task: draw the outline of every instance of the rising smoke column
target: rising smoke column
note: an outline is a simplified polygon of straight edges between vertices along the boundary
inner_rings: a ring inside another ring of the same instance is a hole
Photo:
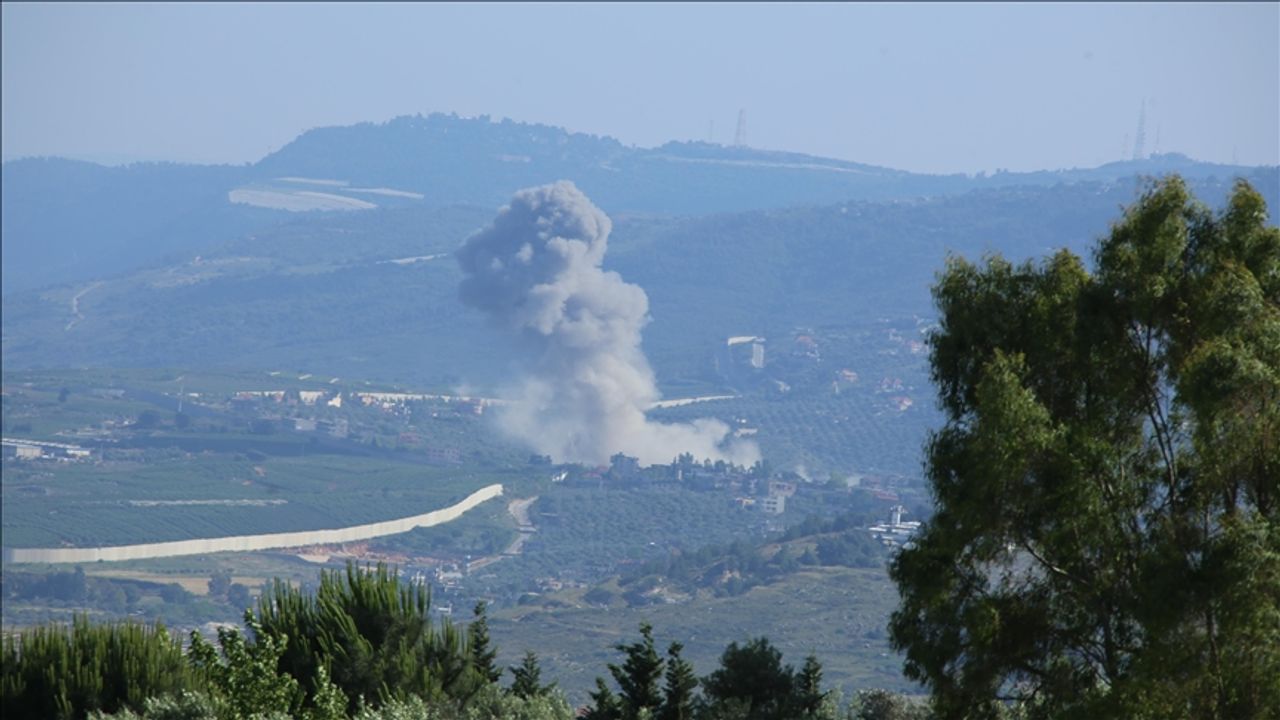
[[[529,349],[517,402],[502,411],[500,421],[509,433],[557,461],[605,464],[615,452],[639,458],[642,464],[668,463],[685,451],[700,460],[708,458],[749,466],[761,457],[755,444],[729,439],[729,427],[715,419],[700,419],[691,423],[667,424],[649,421],[644,413],[659,397],[653,374],[640,348],[641,331],[648,319],[648,301],[644,290],[601,268],[611,227],[610,219],[570,182],[563,182],[519,191],[488,227],[472,236],[457,253],[465,277],[459,289],[462,301],[489,314],[499,325],[519,334]]]

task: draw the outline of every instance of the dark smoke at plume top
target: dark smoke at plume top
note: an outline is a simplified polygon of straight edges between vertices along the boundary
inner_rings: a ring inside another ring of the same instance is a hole
[[[748,465],[760,458],[755,444],[731,439],[726,424],[709,418],[676,425],[648,421],[644,412],[659,398],[654,376],[640,348],[641,331],[648,319],[648,299],[642,288],[625,282],[616,272],[602,270],[611,220],[569,181],[519,191],[488,227],[472,236],[457,253],[465,277],[459,289],[463,302],[484,312],[525,341],[530,350],[517,401],[502,412],[501,421],[507,432],[557,461],[603,464],[616,452],[639,458],[642,464],[667,463],[686,451],[699,460],[706,458]]]

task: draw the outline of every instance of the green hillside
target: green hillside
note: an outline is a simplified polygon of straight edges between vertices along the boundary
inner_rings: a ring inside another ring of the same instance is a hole
[[[302,217],[188,255],[175,263],[91,283],[7,295],[3,307],[3,350],[7,367],[155,366],[275,368],[279,366],[397,381],[494,385],[510,372],[497,350],[503,341],[457,301],[458,268],[449,253],[491,217],[492,210],[459,207],[436,210],[410,207],[334,216]],[[679,219],[618,215],[606,265],[649,294],[652,320],[645,331],[645,346],[662,382],[720,383],[711,370],[718,347],[731,335],[784,336],[798,327],[837,326],[929,314],[928,283],[949,252],[974,256],[1000,246],[1010,257],[1028,257],[1056,247],[1081,248],[1104,232],[1116,206],[1132,199],[1132,185],[1080,185],[983,191],[954,197],[906,202],[857,203]],[[1207,194],[1226,187],[1206,183]]]
[[[256,163],[234,167],[147,163],[112,168],[57,158],[25,158],[3,164],[3,282],[5,295],[52,285],[71,285],[199,254],[201,249],[265,231],[298,216],[343,216],[344,212],[318,210],[296,213],[277,208],[345,208],[357,215],[400,207],[432,209],[461,204],[496,209],[520,188],[571,178],[608,214],[698,215],[859,201],[877,201],[958,194],[980,189],[1117,181],[1176,172],[1192,180],[1226,181],[1236,176],[1249,176],[1274,208],[1280,188],[1276,169],[1215,165],[1172,154],[1092,168],[988,175],[925,175],[816,156],[703,143],[669,143],[652,149],[626,146],[611,138],[575,133],[545,125],[435,114],[399,117],[387,122],[312,129]]]

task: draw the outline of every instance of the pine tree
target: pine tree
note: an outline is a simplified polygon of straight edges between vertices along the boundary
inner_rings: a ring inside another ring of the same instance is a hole
[[[447,620],[435,626],[429,615],[430,592],[421,586],[401,583],[394,571],[382,564],[368,570],[349,563],[345,573],[324,571],[317,591],[311,595],[277,580],[259,599],[255,620],[261,624],[262,633],[287,642],[278,666],[301,683],[310,684],[317,674],[317,664],[327,664],[333,682],[350,700],[349,712],[354,712],[361,701],[376,708],[394,697],[402,699],[414,694],[431,701],[449,698],[463,703],[476,693],[478,678],[472,667],[466,634]]]
[[[511,694],[522,699],[529,699],[546,696],[554,687],[554,683],[544,686],[540,684],[540,668],[536,653],[532,651],[527,651],[521,664],[509,668],[514,677],[513,682],[509,690]]]
[[[663,701],[657,720],[688,720],[693,717],[694,691],[698,684],[692,665],[680,656],[684,645],[673,641],[667,652],[666,678]]]
[[[596,677],[596,691],[589,693],[593,704],[582,717],[582,720],[621,720],[623,716],[622,704],[618,697],[613,693],[602,678]]]
[[[827,695],[821,688],[822,678],[822,666],[813,654],[807,657],[803,666],[795,679],[794,701],[797,711],[801,717],[816,717],[821,710]]]
[[[468,643],[472,666],[480,677],[487,683],[495,683],[500,679],[502,672],[496,665],[497,649],[491,647],[487,619],[487,609],[485,601],[478,601],[473,610],[474,619],[467,628]]]
[[[622,667],[612,664],[607,665],[619,687],[624,720],[631,720],[637,717],[642,710],[656,710],[661,704],[660,684],[665,663],[656,651],[652,635],[652,627],[648,622],[640,624],[641,641],[629,644],[619,644],[614,648],[627,654]]]
[[[126,709],[140,710],[146,697],[171,694],[199,688],[204,680],[185,660],[179,638],[171,637],[162,625],[144,626],[130,622],[91,624],[87,617],[77,616],[71,625],[43,625],[4,635],[0,679],[0,714],[7,720],[42,720],[84,717],[89,711],[117,712]]]

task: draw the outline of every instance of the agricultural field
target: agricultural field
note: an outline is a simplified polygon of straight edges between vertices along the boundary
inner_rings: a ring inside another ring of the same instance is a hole
[[[453,503],[485,485],[505,479],[504,473],[478,473],[377,459],[333,456],[251,458],[230,454],[195,455],[143,461],[108,461],[98,464],[68,465],[51,469],[7,468],[2,493],[6,547],[102,546],[336,528],[424,513]]]
[[[3,415],[6,456],[2,486],[5,548],[114,545],[344,527],[424,513],[451,504],[484,485],[522,480],[508,449],[477,429],[483,419],[469,411],[425,406],[369,407],[358,401],[344,407],[261,395],[268,391],[340,398],[329,378],[266,373],[189,374],[160,370],[38,371],[4,375]],[[13,444],[43,442],[74,449],[52,451],[35,460],[12,457]],[[428,450],[443,448],[451,454],[433,463]],[[395,390],[394,386],[367,386],[366,392]],[[482,454],[487,462],[469,461]]]
[[[852,324],[779,329],[763,341],[763,368],[752,367],[746,360],[749,355],[722,348],[716,360],[719,377],[734,398],[653,410],[650,415],[664,421],[684,421],[714,415],[759,444],[765,459],[776,470],[789,470],[815,481],[871,475],[892,477],[896,484],[919,484],[921,452],[929,430],[941,424],[928,374],[926,341],[931,324],[926,318],[907,315]]]
[[[713,415],[737,427],[754,431],[750,438],[758,443],[764,456],[775,469],[792,471],[812,480],[825,481],[831,477],[844,478],[866,475],[882,475],[917,481],[921,473],[920,457],[927,430],[925,418],[931,418],[934,411],[914,406],[901,409],[877,398],[846,392],[781,399],[750,397],[710,402],[689,407],[666,409],[654,414],[660,417],[682,420]]]
[[[81,400],[93,396],[95,390],[117,388],[176,394],[180,391],[229,394],[237,391],[256,390],[323,388],[336,379],[332,376],[314,374],[304,379],[298,379],[303,373],[288,371],[219,371],[164,368],[84,368],[80,369],[42,369],[5,372],[3,377],[6,390],[21,388],[35,393],[67,387],[71,392],[69,399]]]
[[[760,513],[742,510],[728,492],[699,492],[675,485],[634,488],[556,488],[539,498],[531,513],[539,532],[525,552],[532,570],[550,573],[567,568],[582,568],[584,576],[588,567],[611,572],[622,566],[664,555],[674,549],[688,549],[764,534],[769,519]]]

